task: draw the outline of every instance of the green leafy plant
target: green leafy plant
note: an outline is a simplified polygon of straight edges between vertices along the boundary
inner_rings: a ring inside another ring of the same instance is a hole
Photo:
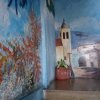
[[[61,60],[57,62],[57,68],[62,67],[68,68],[68,66],[64,60],[62,58]]]

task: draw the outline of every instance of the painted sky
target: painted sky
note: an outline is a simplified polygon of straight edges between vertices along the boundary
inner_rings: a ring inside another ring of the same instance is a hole
[[[96,35],[94,34],[99,35],[100,33],[100,0],[58,0],[60,1],[56,0],[55,1],[55,11],[56,15],[55,20],[56,18],[56,28],[57,30],[60,26],[62,22],[63,18],[65,19],[67,24],[70,26],[72,32],[73,31],[77,31],[84,32],[89,34],[89,33],[91,34],[92,32],[92,35]]]

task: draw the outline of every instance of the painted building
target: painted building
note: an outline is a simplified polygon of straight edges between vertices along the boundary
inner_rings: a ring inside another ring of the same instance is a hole
[[[64,19],[60,29],[60,38],[57,38],[56,41],[56,61],[58,61],[62,59],[64,59],[67,64],[70,65],[71,64],[70,60],[71,54],[71,35],[69,26],[66,25],[65,21]]]
[[[72,63],[72,68],[75,74],[75,77],[80,77],[85,78],[89,77],[87,78],[95,78],[100,76],[99,67],[100,69],[100,44],[96,43],[94,44],[88,44],[82,45],[78,47],[77,48],[72,50],[72,55],[71,59]]]
[[[99,61],[100,63],[100,56],[99,58],[100,54],[100,50],[98,45],[97,47],[98,44],[92,44],[90,45],[80,46],[78,50],[82,55],[81,56],[78,61],[79,65],[79,67],[83,67],[82,66],[86,67],[99,68],[100,66]]]
[[[64,50],[62,42],[60,38],[56,39],[56,51],[57,61],[61,60],[59,59],[64,59]]]

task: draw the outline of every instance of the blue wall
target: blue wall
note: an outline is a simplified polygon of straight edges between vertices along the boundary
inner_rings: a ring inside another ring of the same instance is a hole
[[[16,0],[12,0],[11,6],[8,9],[8,2],[11,0],[0,0],[0,100],[2,100],[6,98],[11,99],[13,99],[29,89],[28,85],[30,81],[32,82],[31,89],[33,89],[33,87],[38,85],[39,81],[35,81],[36,79],[36,75],[37,77],[40,73],[38,74],[41,65],[40,60],[38,55],[43,53],[39,52],[37,51],[39,51],[34,43],[34,39],[33,39],[36,35],[41,33],[41,31],[39,31],[41,26],[40,13],[40,0],[27,0],[27,6],[26,6],[22,9],[19,4],[19,2],[17,2],[18,4],[18,14],[16,14],[15,6],[15,2]],[[31,11],[30,7],[32,8],[33,12],[30,19],[30,12]],[[40,63],[37,63],[38,67],[38,70],[34,63],[36,61]],[[35,27],[34,28],[35,34],[34,33],[31,26]],[[38,59],[34,61],[34,57]],[[34,48],[36,52],[34,54]],[[39,37],[39,39],[41,35],[38,35]],[[32,72],[35,70],[35,73]],[[38,5],[38,9],[37,7]],[[33,24],[32,22],[33,20]],[[35,26],[36,24],[36,28]],[[38,27],[38,31],[37,29]],[[31,44],[33,43],[33,45]],[[34,45],[34,47],[32,46]],[[17,0],[18,1],[20,0]],[[33,32],[30,32],[31,31]]]
[[[8,10],[7,5],[9,0],[0,0],[0,35],[0,42],[12,51],[12,48],[8,45],[8,41],[12,43],[15,43],[12,41],[16,40],[21,47],[24,43],[22,42],[24,37],[25,40],[27,36],[28,37],[30,32],[29,27],[29,17],[30,5],[31,5],[33,10],[35,14],[35,18],[39,21],[37,22],[42,21],[40,22],[41,26],[41,30],[42,32],[41,39],[40,52],[39,52],[41,59],[41,65],[42,67],[41,72],[42,76],[41,77],[41,81],[45,88],[46,87],[47,87],[51,81],[55,78],[55,73],[56,59],[55,50],[56,52],[55,43],[55,31],[54,22],[54,18],[51,12],[50,13],[46,5],[46,0],[28,0],[29,2],[31,1],[32,3],[28,3],[28,4],[23,10],[18,4],[18,15],[16,15],[15,6],[13,5],[15,0],[13,0],[13,2],[9,9]],[[11,81],[7,78],[10,76],[8,76],[6,77],[7,81],[4,80],[4,84],[0,85],[0,88],[1,86],[3,90],[4,87],[7,87],[7,89],[5,89],[2,93],[2,90],[1,89],[2,94],[3,92],[7,91],[9,93],[13,90],[7,90],[10,88],[8,88]],[[0,52],[1,54],[1,51],[4,56],[8,54],[3,51],[2,52],[2,48],[0,48]],[[20,88],[19,90],[18,94],[19,93],[23,92],[20,90],[22,87],[19,86],[18,88]],[[16,81],[16,77],[13,81],[14,82]],[[11,68],[11,65],[7,64],[8,62],[6,64],[10,66]],[[15,71],[14,70],[14,75],[15,75]],[[6,83],[6,82],[8,82],[7,86]],[[12,64],[11,63],[11,62],[8,63]],[[13,75],[13,74],[11,75],[12,77]],[[14,86],[11,87],[14,88]],[[17,95],[16,92],[15,94]],[[1,93],[0,95],[2,95]]]
[[[43,80],[43,84],[46,88],[48,86],[51,81],[55,78],[55,73],[56,59],[56,55],[55,40],[55,31],[54,22],[54,18],[52,14],[52,13],[49,12],[46,6],[46,0],[41,0],[41,15],[42,31],[42,70],[43,78],[42,76]]]

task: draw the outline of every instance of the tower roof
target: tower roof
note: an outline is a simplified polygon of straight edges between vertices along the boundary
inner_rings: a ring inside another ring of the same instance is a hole
[[[66,24],[64,18],[61,26],[61,28],[68,28],[68,25]]]
[[[62,46],[62,42],[60,38],[56,39],[56,46]]]

